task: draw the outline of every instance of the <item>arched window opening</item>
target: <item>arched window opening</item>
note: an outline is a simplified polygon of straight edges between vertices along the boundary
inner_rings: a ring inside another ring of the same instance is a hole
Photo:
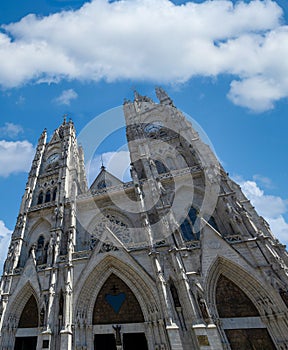
[[[63,292],[61,289],[59,299],[59,317],[63,318],[61,317],[63,317],[64,303],[64,299]]]
[[[52,201],[55,201],[56,200],[57,192],[57,187],[53,190]]]
[[[135,323],[144,322],[143,314],[139,303],[131,289],[118,277],[112,273],[104,284],[99,293],[96,300],[93,312],[93,324],[114,324]]]
[[[170,281],[170,290],[172,297],[175,308],[181,307],[181,305],[177,289],[172,281],[171,283]]]
[[[44,243],[45,241],[43,236],[42,235],[38,238],[37,245],[37,250],[40,249],[42,249],[44,247]]]
[[[60,249],[60,253],[61,255],[65,255],[67,254],[67,250],[68,240],[69,232],[67,231],[63,233],[62,233]]]
[[[38,306],[35,297],[32,295],[27,302],[23,310],[19,321],[18,328],[34,328],[38,327],[38,321],[39,317],[38,312]]]
[[[188,215],[185,220],[181,223],[180,228],[184,241],[199,240],[200,236],[200,233],[197,220],[197,210],[193,207],[191,207],[189,211]]]
[[[47,259],[48,243],[45,246],[45,240],[43,235],[39,235],[41,236],[38,238],[35,255],[36,255],[36,261],[37,265],[39,265],[47,263]]]
[[[49,190],[47,190],[45,197],[45,203],[52,201],[51,200],[51,191]]]
[[[43,203],[43,192],[41,191],[38,196],[37,205],[38,203],[38,205]]]
[[[158,173],[161,174],[167,173],[169,171],[165,165],[161,161],[157,160],[156,159],[155,163]]]
[[[107,185],[105,181],[106,180],[104,180],[100,181],[97,185],[98,190],[99,189],[103,189],[107,187]]]
[[[162,127],[159,131],[159,135],[160,137],[164,137],[168,135],[167,133],[167,129]]]
[[[193,232],[191,228],[191,226],[188,220],[186,218],[182,223],[180,227],[183,238],[183,239],[188,241],[193,240],[194,237]]]
[[[219,232],[219,230],[216,222],[214,217],[212,216],[211,216],[208,221],[208,222],[215,230]]]

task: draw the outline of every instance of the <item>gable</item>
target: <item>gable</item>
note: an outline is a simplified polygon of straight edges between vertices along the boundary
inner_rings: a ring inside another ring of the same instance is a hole
[[[90,190],[96,190],[94,191],[102,190],[109,187],[112,187],[123,184],[123,182],[113,175],[107,171],[106,171],[105,167],[102,166],[100,172],[92,184],[90,188]]]

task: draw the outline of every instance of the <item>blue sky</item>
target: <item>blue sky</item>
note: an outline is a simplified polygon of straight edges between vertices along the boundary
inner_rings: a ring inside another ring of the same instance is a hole
[[[288,140],[287,136],[288,88],[288,28],[287,24],[288,6],[286,1],[247,1],[243,2],[223,1],[193,1],[139,0],[114,1],[98,0],[89,2],[81,1],[39,0],[35,1],[1,0],[0,5],[0,185],[1,192],[0,207],[0,261],[5,256],[7,244],[17,216],[35,146],[40,133],[46,127],[50,136],[58,126],[66,112],[73,119],[78,133],[96,116],[123,103],[124,98],[133,98],[133,90],[137,89],[142,94],[155,98],[154,87],[159,84],[169,93],[177,107],[188,114],[199,123],[208,136],[220,160],[227,172],[240,183],[260,214],[270,222],[276,236],[284,243],[288,243],[288,181],[287,158]],[[100,150],[105,161],[124,143],[124,134],[116,136],[113,142],[106,142]],[[110,170],[117,174],[112,165]]]

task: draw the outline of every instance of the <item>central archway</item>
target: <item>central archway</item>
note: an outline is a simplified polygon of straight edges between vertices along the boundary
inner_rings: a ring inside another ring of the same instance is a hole
[[[111,274],[104,284],[99,293],[93,311],[93,324],[110,324],[139,323],[144,322],[144,317],[140,305],[132,291],[121,279],[114,274]]]
[[[137,325],[144,322],[144,317],[138,301],[134,294],[124,281],[114,274],[112,273],[108,278],[102,287],[97,297],[93,312],[93,323],[97,328],[96,332],[94,335],[94,348],[98,350],[106,350],[104,349],[116,350],[116,346],[121,346],[126,350],[132,350],[136,343],[139,350],[148,350],[146,337],[144,332],[139,332]],[[105,325],[109,326],[106,331],[99,333],[101,329],[98,325]],[[130,326],[130,327],[122,332],[123,324]],[[114,333],[106,333],[109,328],[110,324],[110,330]],[[131,330],[127,333],[127,329]]]
[[[153,281],[147,273],[136,262],[123,252],[117,251],[115,254],[112,252],[103,257],[102,254],[96,254],[91,259],[91,265],[87,267],[79,282],[75,295],[77,302],[75,306],[76,342],[76,346],[81,346],[86,343],[89,348],[104,349],[115,349],[116,344],[122,344],[126,350],[131,350],[135,348],[135,342],[140,345],[138,350],[145,350],[154,348],[155,343],[159,343],[158,335],[160,330],[157,331],[156,337],[150,325],[153,320],[159,312],[157,294]],[[158,328],[163,326],[158,324]]]

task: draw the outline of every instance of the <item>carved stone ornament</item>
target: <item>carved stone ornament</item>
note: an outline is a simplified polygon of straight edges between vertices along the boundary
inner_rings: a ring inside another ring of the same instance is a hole
[[[114,245],[112,242],[106,241],[108,242],[104,242],[101,247],[99,252],[102,253],[113,251],[118,251],[119,249],[115,246]]]
[[[112,231],[115,236],[123,243],[126,245],[130,243],[132,243],[132,239],[130,235],[129,229],[126,224],[125,225],[122,221],[111,215],[106,215],[108,216],[102,219],[101,217],[101,222],[98,222],[96,227],[95,230],[95,234],[92,236],[94,240],[97,238],[101,239],[101,236],[105,235],[107,228]]]

